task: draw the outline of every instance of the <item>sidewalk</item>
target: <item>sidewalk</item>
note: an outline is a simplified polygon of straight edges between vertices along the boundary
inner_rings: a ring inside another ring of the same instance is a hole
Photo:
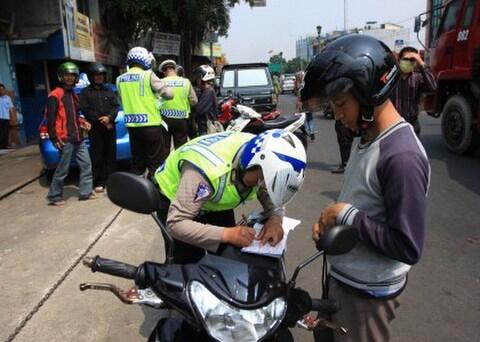
[[[4,154],[0,154],[0,199],[6,196],[20,187],[34,180],[40,176],[42,171],[42,164],[39,149],[37,144],[29,145]]]

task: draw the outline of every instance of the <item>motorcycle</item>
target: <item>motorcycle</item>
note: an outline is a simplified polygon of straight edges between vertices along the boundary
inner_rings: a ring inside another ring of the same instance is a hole
[[[225,121],[226,125],[225,131],[232,131],[245,132],[255,134],[259,134],[271,129],[282,129],[294,133],[301,141],[305,148],[307,148],[308,142],[308,135],[304,126],[305,120],[305,113],[296,113],[286,117],[276,116],[274,119],[274,114],[270,113],[264,116],[256,111],[252,108],[241,104],[231,105],[232,120],[228,121]]]
[[[289,281],[286,275],[284,259],[260,255],[242,253],[239,248],[229,245],[222,246],[217,254],[208,254],[195,264],[180,265],[175,263],[173,257],[173,239],[155,214],[160,198],[159,192],[149,180],[132,174],[118,172],[110,176],[107,187],[109,198],[116,204],[126,209],[139,213],[152,215],[170,246],[167,250],[166,262],[162,264],[148,261],[136,266],[98,256],[85,258],[82,263],[93,271],[133,280],[137,286],[126,292],[111,284],[97,283],[82,283],[79,290],[108,290],[126,304],[138,304],[169,311],[172,315],[159,321],[149,338],[149,342],[170,341],[294,341],[289,328],[299,325],[305,327],[302,317],[312,311],[328,315],[340,309],[334,300],[310,298],[309,293],[296,286],[296,280],[300,271],[323,254],[332,255],[345,253],[353,248],[358,238],[355,228],[344,226],[337,226],[326,232],[317,244],[318,252],[298,265]],[[317,323],[345,335],[345,328],[325,319],[320,319]],[[263,220],[262,215],[252,215],[244,224],[252,225]]]
[[[219,112],[218,121],[226,128],[228,127],[231,121],[239,116],[236,105],[242,103],[242,98],[240,98],[240,101],[232,96],[227,96],[220,100],[218,106]],[[272,120],[276,118],[280,115],[280,111],[274,110],[275,111],[260,114],[260,116],[263,121]]]

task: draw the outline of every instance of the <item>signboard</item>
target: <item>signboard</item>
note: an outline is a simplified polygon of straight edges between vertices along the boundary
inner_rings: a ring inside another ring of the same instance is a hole
[[[120,65],[124,64],[126,57],[127,52],[117,46],[111,39],[112,35],[108,33],[107,29],[104,26],[97,22],[93,23],[94,44],[95,60],[104,64],[113,65]]]
[[[218,41],[218,33],[214,32],[208,32],[205,36],[205,37],[204,41],[210,43],[217,43]]]
[[[211,56],[210,47],[210,43],[204,42],[195,50],[195,55],[209,57]],[[221,45],[218,43],[213,43],[212,46],[212,56],[215,57],[220,57],[222,56],[222,52]]]
[[[179,56],[180,50],[181,36],[176,34],[163,33],[159,32],[154,32],[152,40],[152,47],[153,45],[152,53],[159,55],[172,55]]]
[[[253,0],[252,8],[253,7],[266,7],[266,0]]]
[[[66,19],[67,39],[70,53],[69,54],[71,59],[83,61],[95,61],[92,26],[91,26],[89,17],[77,11],[76,10],[74,2],[71,0],[64,0]]]

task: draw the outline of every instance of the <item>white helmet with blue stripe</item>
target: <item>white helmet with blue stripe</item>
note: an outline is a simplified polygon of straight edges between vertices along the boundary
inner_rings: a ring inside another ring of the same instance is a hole
[[[128,66],[135,63],[143,67],[143,69],[147,70],[151,68],[152,66],[152,61],[154,58],[152,54],[146,49],[142,47],[134,47],[128,52],[127,56],[127,60],[126,62]]]
[[[242,170],[247,170],[258,165],[261,169],[267,190],[272,201],[275,206],[282,206],[292,199],[301,186],[305,177],[306,161],[306,152],[302,143],[293,133],[278,129],[268,131],[256,136],[247,143],[240,158],[240,163]]]

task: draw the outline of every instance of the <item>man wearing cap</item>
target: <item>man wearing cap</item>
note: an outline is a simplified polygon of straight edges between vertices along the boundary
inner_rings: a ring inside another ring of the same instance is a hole
[[[189,80],[183,77],[178,76],[176,70],[177,66],[175,61],[171,60],[165,60],[160,65],[159,69],[164,73],[165,77],[163,80],[169,88],[173,91],[174,99],[161,101],[159,108],[161,114],[168,126],[168,131],[165,137],[165,157],[169,155],[171,147],[171,141],[173,137],[174,148],[176,149],[183,145],[188,139],[189,130],[188,121],[191,111],[190,107],[196,105],[198,101],[197,97]]]

